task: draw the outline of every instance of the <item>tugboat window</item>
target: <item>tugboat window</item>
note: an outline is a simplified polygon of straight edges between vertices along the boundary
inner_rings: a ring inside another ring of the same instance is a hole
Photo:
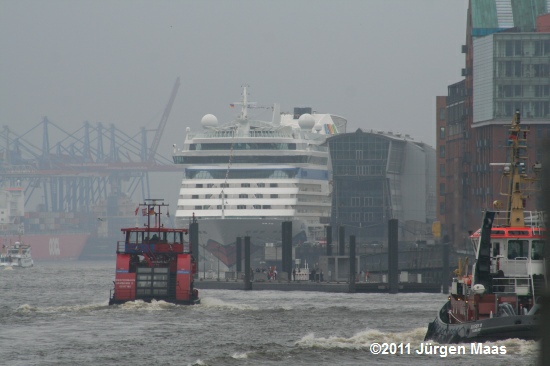
[[[523,258],[527,258],[528,256],[529,241],[527,240],[510,240],[508,243],[508,259]]]
[[[533,240],[532,244],[531,253],[531,259],[534,260],[541,260],[545,258],[544,251],[545,241],[543,240]]]

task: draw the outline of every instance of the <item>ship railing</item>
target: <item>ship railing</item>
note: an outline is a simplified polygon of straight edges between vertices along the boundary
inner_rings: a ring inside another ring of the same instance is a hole
[[[187,134],[186,140],[190,140],[196,138],[230,138],[234,137],[234,130],[228,131],[215,131],[192,133]],[[264,137],[269,138],[273,137],[284,138],[293,138],[292,134],[287,133],[278,131],[249,131],[249,135],[245,137]]]
[[[506,278],[492,278],[492,287],[493,293],[498,294],[515,294],[519,296],[527,296],[530,294],[531,286],[531,279],[528,277],[510,277]]]
[[[514,277],[515,276],[520,277],[525,276],[525,277],[529,275],[529,264],[530,262],[527,257],[517,257],[512,259],[507,259],[503,258],[500,262],[500,269],[508,276]]]
[[[524,218],[525,226],[532,227],[538,230],[539,235],[540,234],[540,230],[545,227],[545,215],[543,211],[524,211]],[[500,226],[507,226],[510,211],[495,211],[495,218],[493,223],[493,227]]]

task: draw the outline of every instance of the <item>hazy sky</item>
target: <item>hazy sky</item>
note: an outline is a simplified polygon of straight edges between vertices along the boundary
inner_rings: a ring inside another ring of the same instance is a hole
[[[215,114],[221,122],[232,119],[238,110],[229,108],[229,104],[239,100],[242,84],[249,84],[250,100],[266,106],[280,102],[282,111],[291,111],[296,106],[311,106],[315,111],[339,115],[348,119],[348,132],[360,128],[408,133],[416,139],[435,145],[435,96],[447,94],[447,86],[461,79],[460,73],[465,61],[460,46],[465,43],[467,0],[460,0],[260,1],[158,1],[0,0],[0,123],[21,134],[40,122],[43,116],[71,131],[81,126],[84,121],[110,123],[132,135],[142,127],[152,129],[157,126],[177,76],[181,77],[181,84],[158,152],[170,157],[171,144],[182,142],[186,126],[199,130],[201,116],[210,113]],[[270,119],[270,115],[264,112],[260,117]]]

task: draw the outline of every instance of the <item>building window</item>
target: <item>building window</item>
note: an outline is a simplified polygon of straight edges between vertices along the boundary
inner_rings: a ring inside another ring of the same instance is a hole
[[[441,158],[445,158],[445,146],[440,146],[439,151],[439,157]]]
[[[440,172],[440,177],[445,177],[445,166],[444,164],[440,164],[439,168]]]
[[[361,202],[361,198],[359,197],[351,197],[351,206],[354,207],[359,207]]]
[[[443,107],[442,106],[439,110],[439,119],[441,120],[445,120],[446,114],[446,109]]]
[[[363,175],[368,175],[369,171],[369,166],[364,166],[364,165],[362,166],[356,166],[356,175],[365,176]]]
[[[445,213],[445,202],[440,202],[439,207],[439,212],[440,210],[439,214],[441,215],[444,215]]]
[[[364,197],[364,206],[369,207],[370,207],[374,206],[374,202],[373,197]]]
[[[440,139],[444,139],[445,137],[445,127],[440,127],[440,131],[439,135]]]
[[[445,183],[440,183],[439,189],[440,191],[440,195],[445,195]]]

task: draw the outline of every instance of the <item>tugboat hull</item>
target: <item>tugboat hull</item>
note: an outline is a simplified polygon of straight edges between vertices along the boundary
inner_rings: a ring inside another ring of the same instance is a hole
[[[527,340],[536,340],[540,339],[538,320],[538,316],[534,315],[525,315],[505,316],[455,324],[451,324],[441,319],[447,317],[447,311],[449,304],[443,306],[438,315],[433,322],[429,323],[427,332],[425,337],[425,341],[432,340],[441,343],[452,343],[475,342],[495,341],[513,338],[517,338]]]
[[[178,305],[196,305],[200,304],[200,299],[187,300],[187,301],[182,300],[178,300],[174,298],[161,298],[157,299],[149,298],[146,298],[142,299],[137,299],[135,300],[140,300],[145,302],[150,303],[154,300],[160,300]],[[130,300],[117,300],[113,298],[111,298],[109,302],[109,305],[118,305],[123,304],[128,302]]]

